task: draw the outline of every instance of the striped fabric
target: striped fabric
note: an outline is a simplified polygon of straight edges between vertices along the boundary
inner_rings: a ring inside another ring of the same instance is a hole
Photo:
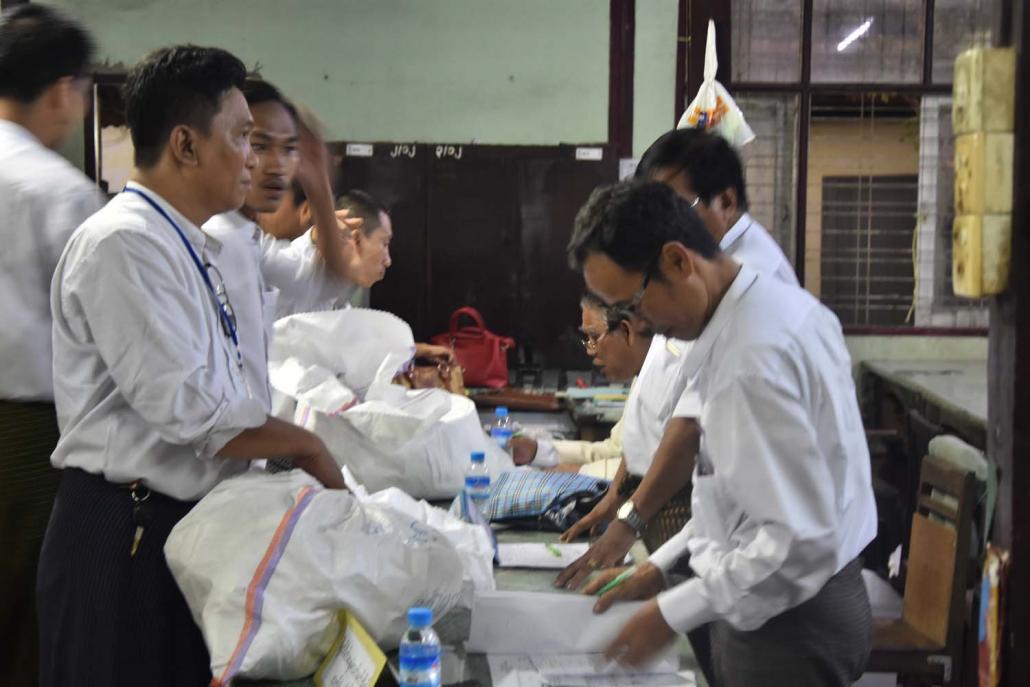
[[[541,518],[554,523],[553,516],[583,498],[598,498],[604,494],[608,486],[607,481],[575,473],[547,472],[524,470],[503,472],[491,486],[491,497],[486,512],[488,520],[502,522]]]
[[[15,402],[0,400],[0,539],[5,553],[0,563],[0,634],[4,639],[0,644],[0,685],[30,685],[36,682],[39,668],[35,592],[35,584],[38,558],[54,498],[60,481],[60,471],[51,467],[50,458],[59,436],[54,403],[34,402]]]
[[[249,649],[261,626],[264,595],[278,564],[284,553],[298,521],[311,502],[316,492],[312,487],[304,487],[298,493],[292,506],[286,511],[269,544],[247,588],[245,611],[245,621],[236,647],[220,678],[212,680],[212,687],[227,686],[240,671]]]

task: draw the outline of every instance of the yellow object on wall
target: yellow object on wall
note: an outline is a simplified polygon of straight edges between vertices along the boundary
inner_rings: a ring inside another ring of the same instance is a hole
[[[1014,127],[1014,105],[1015,53],[1014,48],[975,48],[962,53],[956,58],[953,85],[953,133],[957,135],[976,132],[1011,132]]]
[[[1013,154],[1015,53],[1012,49],[975,48],[964,52],[956,59],[952,111],[955,140],[955,218],[953,226],[953,284],[956,295],[973,298],[1002,293],[1007,283],[1010,264]]]
[[[970,215],[1010,213],[1012,209],[1013,195],[1012,178],[1014,139],[1012,133],[968,133],[957,137],[955,141],[955,210],[957,215]]]

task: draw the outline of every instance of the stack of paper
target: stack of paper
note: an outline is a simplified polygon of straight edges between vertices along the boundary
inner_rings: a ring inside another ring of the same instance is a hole
[[[520,592],[484,592],[476,595],[471,618],[470,638],[466,646],[467,653],[487,653],[494,685],[506,687],[619,687],[632,685],[667,686],[694,684],[692,674],[678,672],[679,659],[672,644],[643,666],[629,670],[604,659],[603,652],[634,613],[644,606],[643,602],[617,604],[602,616],[593,614],[594,597],[575,594]]]
[[[487,656],[493,687],[696,687],[696,679],[692,671],[677,671],[671,667],[665,672],[639,672],[611,666],[602,654],[571,654],[547,656],[492,654]]]

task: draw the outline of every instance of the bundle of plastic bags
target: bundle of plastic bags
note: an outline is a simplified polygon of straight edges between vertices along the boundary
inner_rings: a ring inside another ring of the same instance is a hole
[[[283,680],[300,678],[314,673],[338,632],[338,610],[345,608],[355,616],[385,651],[397,647],[405,627],[408,607],[428,606],[438,618],[462,601],[464,569],[462,557],[448,538],[422,519],[344,490],[326,490],[304,473],[296,471],[275,475],[254,471],[226,481],[214,489],[174,528],[163,549],[172,573],[206,639],[214,678],[222,685],[241,675]]]
[[[736,103],[721,83],[716,80],[718,65],[716,50],[714,21],[710,20],[708,26],[703,82],[696,96],[686,110],[678,123],[677,128],[697,128],[709,130],[722,136],[734,147],[740,147],[754,139],[755,135]]]
[[[408,390],[392,382],[411,362],[413,343],[410,328],[395,316],[374,310],[352,309],[343,311],[302,314],[276,322],[274,344],[270,353],[270,382],[276,393],[276,413],[319,435],[340,465],[348,467],[358,481],[374,492],[394,486],[417,498],[437,499],[450,498],[461,492],[471,452],[487,453],[487,465],[493,475],[514,466],[509,456],[489,440],[484,433],[474,404],[468,399],[440,389]]]

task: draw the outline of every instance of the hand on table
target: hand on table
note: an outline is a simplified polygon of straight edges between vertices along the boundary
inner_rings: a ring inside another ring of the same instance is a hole
[[[565,543],[571,542],[583,534],[591,534],[601,525],[614,519],[622,501],[614,489],[609,488],[609,490],[593,510],[575,523],[561,535],[560,540]]]
[[[536,456],[538,445],[536,440],[530,437],[522,436],[516,436],[511,439],[510,443],[510,447],[515,465],[520,466],[527,465],[533,462]]]
[[[594,607],[594,612],[603,615],[615,602],[648,600],[654,597],[664,589],[665,583],[663,574],[657,567],[650,563],[644,563],[636,568],[635,572],[617,586],[600,597]],[[628,568],[623,567],[609,569],[600,573],[583,588],[582,593],[588,595],[596,594],[605,586]]]
[[[594,571],[621,563],[636,540],[636,533],[628,524],[620,520],[613,520],[600,538],[592,544],[586,553],[561,572],[554,583],[555,587],[563,587],[570,590],[577,589]]]
[[[666,622],[660,611],[657,600],[653,600],[632,617],[605,651],[606,658],[630,666],[638,666],[644,663],[673,640],[675,632]]]

